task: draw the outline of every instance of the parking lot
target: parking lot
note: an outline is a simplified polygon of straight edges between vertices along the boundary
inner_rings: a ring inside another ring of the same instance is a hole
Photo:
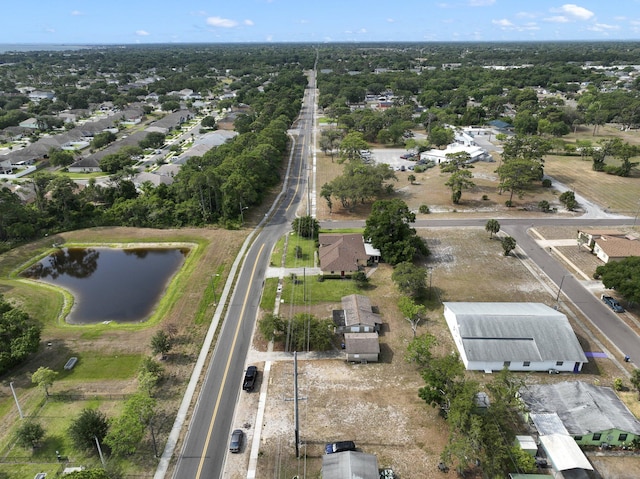
[[[411,167],[415,166],[415,161],[399,158],[403,155],[409,152],[407,149],[401,148],[384,148],[382,149],[372,149],[371,151],[373,160],[377,163],[385,163],[390,165],[395,171],[400,170],[403,165],[407,171],[411,165]]]

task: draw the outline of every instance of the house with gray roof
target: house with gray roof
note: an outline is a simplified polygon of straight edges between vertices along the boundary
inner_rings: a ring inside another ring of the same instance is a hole
[[[542,303],[494,302],[444,302],[444,316],[462,360],[467,370],[478,370],[488,372],[499,371],[506,367],[512,371],[546,371],[553,370],[571,372],[579,372],[588,361],[566,316],[562,313]]]
[[[614,446],[628,445],[636,439],[640,440],[640,423],[611,388],[597,386],[581,381],[567,381],[554,384],[530,384],[520,389],[520,397],[526,406],[532,420],[541,435],[560,434],[564,432],[572,437],[577,444],[584,446],[600,446],[604,443]]]
[[[89,157],[85,158],[81,158],[73,163],[68,167],[68,171],[74,173],[83,173],[102,172],[101,168],[99,164],[99,160],[93,157]]]

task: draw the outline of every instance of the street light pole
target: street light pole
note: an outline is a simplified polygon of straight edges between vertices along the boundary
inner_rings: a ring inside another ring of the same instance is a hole
[[[248,209],[248,207],[243,207],[241,201],[239,201],[240,210],[241,222],[241,226],[242,226],[244,222],[243,211]]]

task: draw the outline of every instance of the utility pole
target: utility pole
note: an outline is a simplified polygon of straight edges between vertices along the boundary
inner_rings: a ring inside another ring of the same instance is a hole
[[[297,357],[297,351],[294,351],[294,411],[295,433],[295,440],[296,458],[300,458],[299,443],[299,422],[298,399],[298,380]]]
[[[571,275],[563,275],[560,283],[556,298],[556,309],[558,309],[559,303],[559,299],[562,289],[563,284],[565,277],[569,276]]]
[[[19,403],[17,395],[13,386],[13,382],[10,382],[10,388],[12,392],[19,414],[20,418],[24,420],[24,416]]]
[[[100,459],[104,469],[105,466],[106,467],[105,461],[103,455],[99,441],[97,437],[98,436],[94,436],[94,439],[96,443],[99,454]]]

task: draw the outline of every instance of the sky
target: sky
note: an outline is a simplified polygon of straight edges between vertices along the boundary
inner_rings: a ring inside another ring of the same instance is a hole
[[[0,17],[0,44],[101,44],[192,43],[373,42],[406,41],[411,42],[500,41],[640,40],[640,0],[577,0],[577,4],[554,0],[378,0],[145,0],[32,0],[24,4],[14,3],[14,8],[3,8]]]

